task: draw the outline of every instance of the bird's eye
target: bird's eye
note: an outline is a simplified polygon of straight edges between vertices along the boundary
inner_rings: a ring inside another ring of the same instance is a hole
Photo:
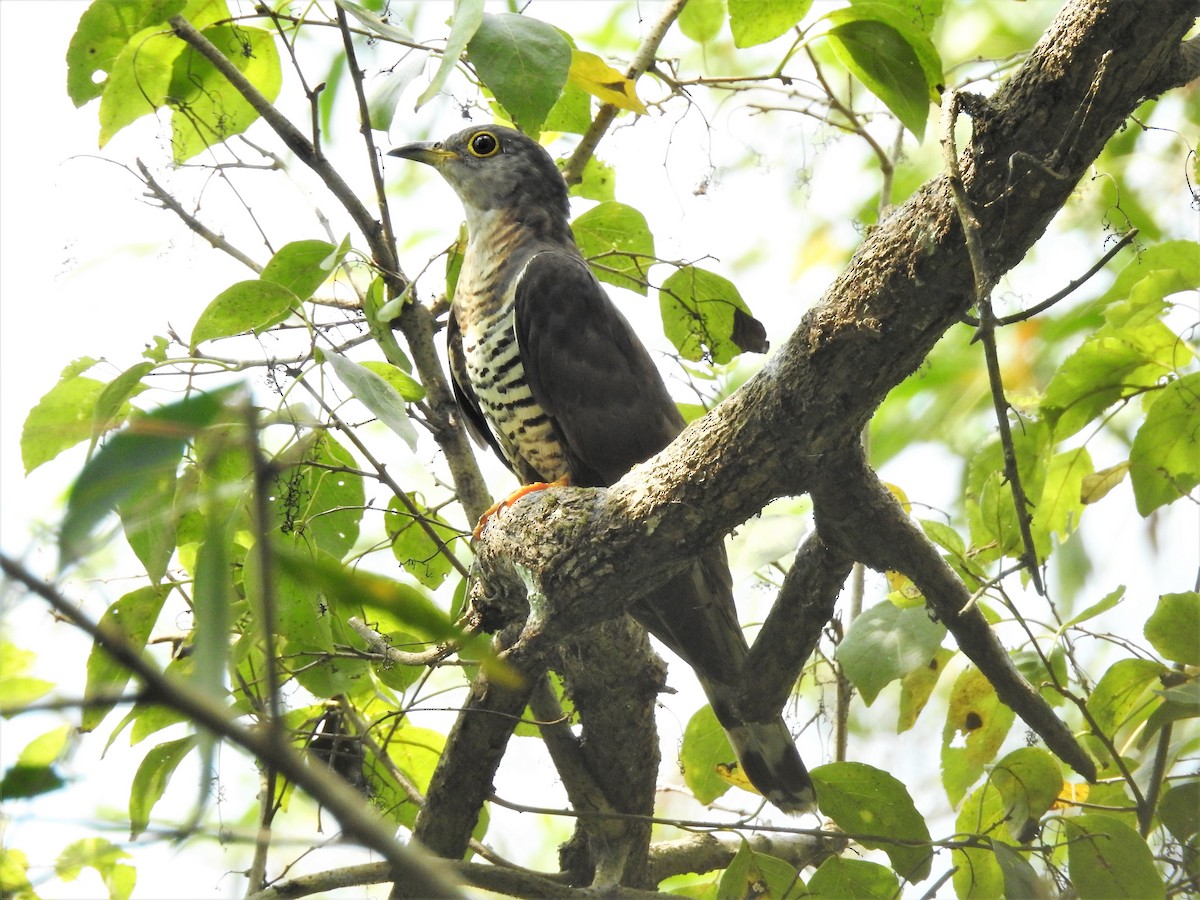
[[[480,132],[472,137],[468,146],[472,155],[478,158],[484,158],[492,156],[499,151],[500,147],[498,139],[491,132]]]

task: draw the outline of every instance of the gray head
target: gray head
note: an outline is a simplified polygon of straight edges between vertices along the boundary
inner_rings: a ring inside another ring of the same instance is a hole
[[[547,217],[565,223],[569,213],[566,184],[552,158],[538,142],[511,128],[493,125],[481,125],[468,128],[438,142],[408,144],[389,151],[390,155],[417,161],[433,166],[456,191],[467,210],[469,222],[478,217],[474,214],[492,211],[507,211],[530,224]]]

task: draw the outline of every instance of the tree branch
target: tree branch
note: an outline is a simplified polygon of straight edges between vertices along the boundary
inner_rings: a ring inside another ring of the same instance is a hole
[[[769,721],[784,706],[801,671],[817,645],[824,627],[833,616],[838,595],[852,567],[851,558],[826,544],[815,531],[803,543],[781,586],[772,608],[761,628],[744,666],[743,686],[738,705],[738,712],[749,721]]]

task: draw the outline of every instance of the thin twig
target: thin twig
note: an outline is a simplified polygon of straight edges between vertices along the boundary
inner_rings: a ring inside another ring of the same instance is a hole
[[[1005,476],[1011,490],[1022,543],[1022,558],[1037,593],[1045,597],[1036,548],[1032,535],[1030,506],[1021,480],[1008,416],[1009,406],[1005,395],[995,338],[996,321],[990,298],[994,277],[989,269],[983,249],[980,224],[974,213],[962,179],[954,135],[954,130],[962,100],[961,93],[947,93],[943,108],[943,151],[955,208],[961,223],[974,279],[974,300],[979,311],[980,323],[976,338],[982,341],[990,387],[1005,464]]]
[[[582,178],[583,170],[610,126],[618,111],[617,107],[610,103],[603,103],[598,111],[594,120],[564,168],[563,177],[569,185],[577,184]],[[645,37],[626,72],[626,77],[635,82],[652,64],[658,49],[670,28],[686,4],[687,0],[671,0]]]
[[[1093,277],[1121,250],[1136,238],[1139,233],[1138,228],[1132,228],[1120,237],[1117,243],[1111,248],[1092,266],[1082,275],[1046,299],[1022,311],[995,320],[996,327],[1002,327],[1028,320],[1045,311],[1064,299]],[[967,324],[977,328],[980,324],[980,320],[965,313],[962,320]]]
[[[341,31],[351,79],[358,103],[360,122],[360,129],[367,151],[369,169],[371,173],[382,225],[384,241],[393,248],[396,244],[384,182],[379,163],[380,155],[373,138],[369,106],[363,86],[362,73],[359,69],[351,33],[344,8],[339,4],[336,9],[338,25]]]
[[[179,202],[161,185],[155,180],[142,160],[138,159],[136,164],[150,193],[161,205],[174,213],[194,232],[215,248],[226,253],[249,268],[257,274],[262,272],[263,267],[241,251],[228,242],[225,238],[208,228],[194,216],[187,212]]]

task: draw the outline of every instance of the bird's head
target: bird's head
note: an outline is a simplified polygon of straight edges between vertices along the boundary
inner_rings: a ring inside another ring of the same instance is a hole
[[[538,142],[511,128],[493,125],[481,125],[468,128],[440,141],[408,144],[389,151],[389,155],[417,161],[434,167],[456,191],[467,210],[469,223],[477,214],[495,210],[510,211],[518,215],[527,210],[553,210],[561,213],[564,222],[569,212],[566,185],[552,158]]]

